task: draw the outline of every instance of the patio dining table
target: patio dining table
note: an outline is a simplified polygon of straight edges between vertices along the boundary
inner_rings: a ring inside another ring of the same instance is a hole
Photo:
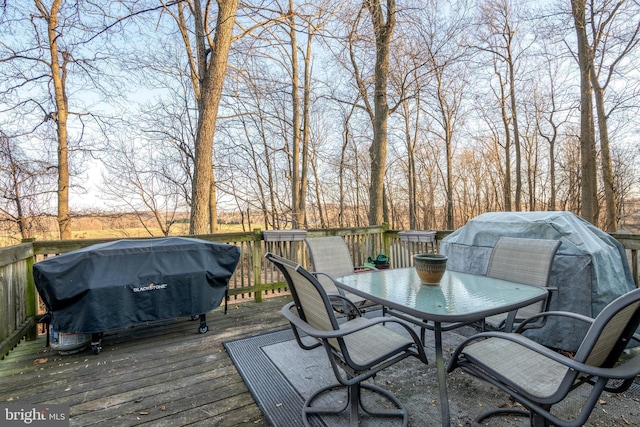
[[[344,290],[378,303],[387,309],[388,313],[412,322],[423,328],[434,329],[436,363],[442,420],[442,426],[450,426],[449,404],[447,392],[446,377],[442,345],[442,333],[470,323],[480,321],[489,316],[514,310],[545,299],[547,295],[547,289],[534,286],[476,275],[451,271],[446,271],[438,285],[422,285],[414,267],[360,273],[336,278],[336,285]]]

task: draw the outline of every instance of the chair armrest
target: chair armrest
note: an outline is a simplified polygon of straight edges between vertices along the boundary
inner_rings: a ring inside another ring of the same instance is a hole
[[[610,377],[611,378],[631,378],[640,375],[640,354],[639,354],[621,364],[608,369],[606,370],[609,372],[613,371],[616,376]]]
[[[413,333],[417,337],[411,326],[400,319],[395,319],[388,317],[379,317],[371,318],[359,317],[360,321],[350,324],[347,322],[338,330],[320,330],[313,327],[303,320],[295,313],[290,309],[295,306],[295,302],[290,302],[282,308],[281,312],[285,318],[291,322],[296,327],[302,330],[309,335],[316,338],[322,339],[339,338],[370,327],[377,324],[386,323],[397,323],[402,325]]]
[[[603,368],[585,364],[565,356],[523,336],[515,333],[495,332],[484,332],[473,336],[467,339],[460,344],[451,357],[447,370],[447,372],[451,372],[455,367],[458,358],[468,344],[481,339],[493,337],[514,342],[524,347],[532,350],[573,370],[590,375],[602,378],[617,379],[626,379],[640,374],[640,354],[624,363],[611,368]]]
[[[290,302],[281,309],[281,312],[286,319],[295,327],[303,331],[308,335],[319,339],[338,338],[354,332],[371,326],[376,323],[381,323],[381,321],[371,322],[378,319],[388,320],[386,318],[362,319],[366,319],[366,321],[358,322],[358,324],[354,327],[328,331],[315,328],[299,317],[296,312],[292,310],[295,306],[295,302]]]
[[[527,324],[536,322],[539,319],[555,316],[569,318],[585,322],[590,324],[593,323],[594,319],[584,315],[576,313],[564,311],[546,311],[534,315],[520,322],[517,328],[513,333],[520,333],[527,329]],[[533,326],[536,328],[538,326]]]

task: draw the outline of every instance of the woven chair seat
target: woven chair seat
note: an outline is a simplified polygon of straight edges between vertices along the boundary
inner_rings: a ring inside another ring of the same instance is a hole
[[[346,335],[343,338],[346,345],[349,349],[349,354],[352,360],[359,365],[369,365],[386,358],[393,354],[399,348],[408,348],[414,344],[414,342],[409,335],[403,335],[391,330],[380,324],[376,324],[365,329],[360,330],[354,333]],[[367,323],[368,319],[363,317],[359,317],[355,319],[340,325],[341,330],[347,329],[357,324]],[[339,350],[338,346],[331,345],[333,348]]]
[[[539,398],[548,398],[556,392],[569,368],[562,364],[549,359],[538,352],[511,341],[489,338],[470,345],[464,349],[465,357],[478,362],[492,370],[498,371],[514,383],[525,392]],[[544,365],[543,371],[539,368]]]

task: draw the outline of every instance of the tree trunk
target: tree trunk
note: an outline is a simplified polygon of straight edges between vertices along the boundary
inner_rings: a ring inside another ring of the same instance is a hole
[[[345,218],[346,213],[345,204],[345,185],[344,180],[346,159],[346,155],[350,137],[349,128],[349,115],[345,120],[343,124],[343,138],[338,172],[339,174],[339,202],[338,227],[344,227],[346,219]]]
[[[310,121],[311,87],[311,72],[312,66],[311,62],[312,52],[312,42],[313,38],[310,33],[307,38],[306,53],[304,60],[304,79],[303,102],[303,119],[302,142],[301,174],[300,181],[299,206],[299,210],[301,213],[301,220],[304,228],[307,228],[306,205],[306,199],[308,184],[309,162],[310,130],[311,126]],[[322,218],[322,210],[319,203],[318,206]]]
[[[402,105],[404,110],[405,139],[407,150],[407,173],[408,193],[409,227],[412,231],[418,229],[417,200],[417,182],[415,174],[416,169],[415,150],[415,134],[412,136],[410,120],[410,113],[407,101],[404,101]],[[419,118],[420,117],[419,112],[420,99],[417,95],[416,102],[417,106],[416,110]]]
[[[434,67],[436,75],[437,97],[438,105],[440,111],[444,135],[444,141],[446,149],[446,210],[446,226],[448,230],[453,230],[455,221],[453,192],[454,194],[453,175],[453,137],[452,120],[450,107],[447,103],[443,91],[443,77],[441,67]]]
[[[581,160],[581,209],[582,217],[593,224],[597,222],[597,172],[596,161],[597,155],[594,135],[593,120],[592,89],[590,78],[590,71],[592,64],[586,30],[586,21],[585,16],[586,0],[572,0],[572,10],[577,37],[578,49],[578,59],[580,70],[581,117],[580,134]]]
[[[238,4],[238,0],[218,0],[218,14],[213,47],[206,63],[206,69],[200,77],[202,90],[199,105],[199,112],[198,125],[195,146],[195,155],[194,174],[192,186],[192,204],[190,234],[205,234],[211,232],[211,214],[210,210],[211,184],[213,177],[213,166],[212,162],[213,148],[213,141],[215,133],[217,115],[226,71],[229,52]]]
[[[212,177],[210,185],[210,195],[209,208],[210,216],[211,232],[214,233],[218,231],[217,208],[217,192],[215,174],[212,169]]]
[[[509,126],[509,118],[507,112],[506,100],[504,92],[504,85],[500,78],[501,92],[500,106],[501,108],[501,116],[505,133],[505,143],[504,147],[505,163],[504,182],[503,187],[504,209],[506,211],[512,211],[512,201],[511,194],[512,190],[511,167],[511,134]]]
[[[369,225],[383,224],[384,194],[384,178],[386,170],[387,148],[387,131],[389,108],[387,101],[387,85],[389,70],[389,51],[396,20],[396,9],[395,0],[386,0],[386,8],[383,10],[380,0],[363,0],[371,15],[375,34],[376,47],[374,106],[373,133],[373,140],[370,148],[371,174],[369,193],[370,204],[368,217]],[[386,10],[386,22],[383,15]]]
[[[597,118],[600,141],[601,162],[602,178],[604,186],[605,204],[605,221],[604,230],[608,232],[618,232],[617,208],[612,162],[608,134],[607,118],[605,110],[604,89],[600,87],[600,84],[597,78],[593,65],[590,69],[590,75],[596,103]]]
[[[292,201],[291,205],[292,209],[292,228],[298,228],[303,224],[304,212],[300,212],[300,199],[301,195],[300,180],[300,120],[299,81],[298,52],[296,29],[293,0],[289,0],[289,27],[291,63],[291,83],[292,121],[291,125],[292,141],[292,150],[291,193]]]
[[[68,105],[66,93],[66,68],[67,60],[65,52],[59,52],[57,41],[58,35],[58,16],[61,6],[62,0],[53,0],[50,11],[39,1],[34,2],[47,21],[49,46],[51,61],[50,66],[54,89],[55,104],[57,111],[51,114],[56,123],[58,144],[57,150],[58,160],[58,178],[57,187],[58,209],[57,217],[60,236],[63,240],[72,238],[71,225],[69,214],[69,186],[70,182],[68,158],[68,134],[67,130],[68,110]],[[62,54],[62,64],[58,61]]]
[[[522,211],[522,159],[520,137],[518,125],[518,121],[515,82],[515,73],[511,49],[511,45],[509,43],[508,56],[509,80],[511,113],[513,129],[513,140],[515,151],[515,177],[516,181],[515,186],[515,211]]]

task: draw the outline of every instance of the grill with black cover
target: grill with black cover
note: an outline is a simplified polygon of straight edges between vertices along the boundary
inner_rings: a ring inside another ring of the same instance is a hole
[[[127,239],[94,245],[46,259],[35,264],[33,268],[35,284],[48,312],[51,325],[57,331],[80,333],[91,333],[94,353],[99,352],[99,343],[94,341],[106,331],[123,328],[142,322],[189,316],[200,317],[199,333],[204,333],[208,330],[205,314],[219,306],[226,294],[228,283],[239,261],[240,251],[237,246],[211,242],[193,238],[170,237],[154,239]]]

